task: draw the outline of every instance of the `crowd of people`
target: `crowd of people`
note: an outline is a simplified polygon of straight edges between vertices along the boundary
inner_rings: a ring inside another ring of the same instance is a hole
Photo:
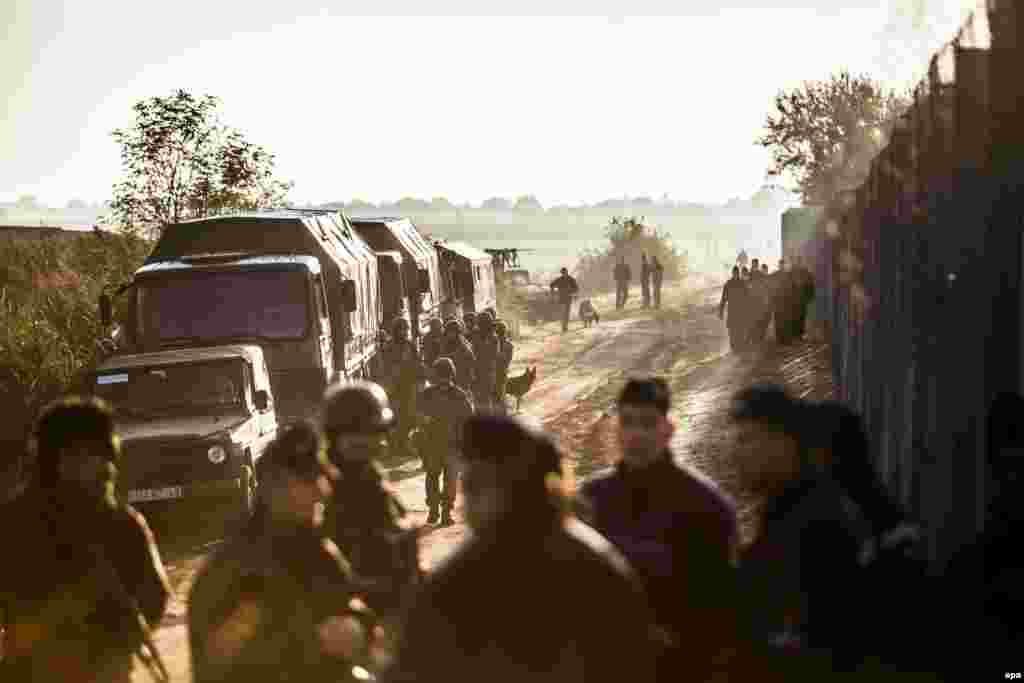
[[[670,447],[675,428],[668,384],[656,376],[628,379],[616,402],[618,464],[575,488],[563,454],[542,429],[494,410],[493,385],[479,382],[479,362],[458,321],[448,321],[414,363],[429,362],[435,381],[415,399],[420,407],[429,520],[451,522],[457,488],[471,535],[439,568],[424,576],[418,556],[418,527],[385,482],[379,463],[392,448],[403,448],[403,396],[370,382],[344,382],[327,389],[320,417],[285,429],[257,463],[257,502],[244,526],[211,554],[189,589],[187,623],[194,681],[514,681],[828,680],[835,675],[919,674],[924,680],[950,680],[991,666],[1010,667],[1021,646],[1022,571],[1014,540],[1024,527],[1019,507],[1024,398],[1003,396],[991,415],[994,525],[956,561],[950,578],[928,576],[921,532],[873,469],[861,419],[840,403],[800,401],[775,386],[754,386],[735,395],[732,416],[739,437],[732,458],[742,488],[761,501],[754,540],[741,546],[734,500],[706,477],[678,463]],[[4,629],[0,677],[5,681],[128,682],[137,659],[160,681],[167,678],[151,629],[163,616],[172,590],[146,519],[115,495],[120,446],[111,408],[97,398],[68,397],[45,409],[32,436],[33,480],[1,510],[6,548],[17,549],[0,564],[0,624]],[[395,367],[396,387],[413,371]],[[480,315],[475,328],[491,329],[489,315]],[[397,348],[394,357],[413,365],[413,356]]]
[[[664,268],[656,256],[652,255],[649,260],[646,253],[641,253],[640,282],[643,308],[650,308],[661,309],[661,294],[664,275]],[[616,309],[623,309],[629,298],[632,275],[632,271],[624,256],[620,256],[613,272],[613,277],[616,284]]]
[[[776,341],[781,344],[789,344],[804,337],[808,305],[814,299],[815,285],[813,275],[798,256],[791,267],[783,258],[775,271],[770,271],[767,263],[760,263],[757,258],[751,259],[749,267],[740,258],[732,270],[732,278],[724,285],[719,307],[719,317],[724,319],[728,310],[727,324],[730,346],[733,350],[744,350],[765,341],[773,322]]]

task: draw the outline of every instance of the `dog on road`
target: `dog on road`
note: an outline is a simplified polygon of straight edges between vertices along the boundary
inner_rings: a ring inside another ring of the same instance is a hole
[[[525,372],[521,375],[509,378],[506,383],[506,393],[516,398],[516,410],[519,411],[522,397],[528,393],[535,381],[537,374],[536,366],[532,368],[527,368]]]
[[[579,316],[585,328],[593,324],[599,323],[600,317],[593,305],[590,299],[583,299],[579,305]]]

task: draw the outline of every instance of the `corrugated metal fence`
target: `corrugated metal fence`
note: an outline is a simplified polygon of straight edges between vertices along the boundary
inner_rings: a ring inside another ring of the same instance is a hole
[[[953,41],[932,58],[928,77],[915,89],[913,105],[901,120],[889,144],[873,162],[866,182],[825,208],[817,236],[819,281],[826,289],[815,310],[832,328],[835,376],[845,401],[863,414],[881,470],[909,507],[927,523],[933,566],[940,570],[952,552],[984,526],[985,415],[992,398],[999,390],[1020,390],[1020,379],[1022,163],[1024,159],[1024,49],[1019,40],[1024,0],[1011,0],[978,8]]]

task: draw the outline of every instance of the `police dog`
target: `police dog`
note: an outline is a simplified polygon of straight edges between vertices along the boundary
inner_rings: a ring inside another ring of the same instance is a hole
[[[593,324],[599,323],[600,317],[593,305],[590,299],[583,299],[579,305],[579,316],[585,327],[588,327]]]
[[[516,398],[516,410],[519,411],[522,397],[531,389],[537,375],[537,370],[535,365],[533,368],[529,368],[521,375],[509,378],[506,383],[506,393]]]

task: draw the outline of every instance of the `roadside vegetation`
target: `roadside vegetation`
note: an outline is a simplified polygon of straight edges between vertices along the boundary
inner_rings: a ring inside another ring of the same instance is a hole
[[[641,255],[646,253],[648,260],[656,257],[664,269],[664,282],[668,283],[683,278],[687,271],[687,256],[676,249],[667,233],[662,232],[634,217],[613,217],[605,228],[608,244],[604,248],[584,250],[580,255],[576,268],[576,277],[582,292],[601,292],[615,289],[614,268],[621,257],[630,266],[633,285],[639,288]]]

